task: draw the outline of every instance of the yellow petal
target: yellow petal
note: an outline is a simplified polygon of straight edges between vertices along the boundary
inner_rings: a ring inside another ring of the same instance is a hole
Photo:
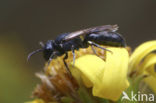
[[[131,71],[135,69],[138,69],[139,65],[144,58],[145,57],[150,53],[151,53],[151,52],[156,50],[156,40],[152,40],[154,41],[149,41],[144,43],[138,47],[137,47],[133,53],[130,58],[129,67],[130,69],[129,70]]]
[[[148,85],[149,85],[152,90],[156,93],[156,73],[155,69],[156,69],[155,67],[156,63],[156,54],[152,53],[148,55],[143,62],[140,67],[140,68],[142,72],[140,73],[146,72],[148,72],[146,73],[150,76],[146,78],[144,80],[147,84]]]
[[[142,62],[140,66],[139,69],[140,67],[139,73],[143,73],[145,71],[154,76],[155,78],[156,76],[155,68],[156,60],[156,54],[152,53],[148,55],[143,62],[143,64]]]
[[[109,53],[106,54],[106,62],[104,61],[100,58],[94,55],[88,55],[78,58],[75,63],[75,67],[80,71],[83,78],[84,83],[88,85],[93,87],[93,95],[96,96],[103,98],[109,99],[114,101],[118,100],[121,94],[129,85],[127,78],[128,62],[129,58],[127,50],[124,48],[107,48],[113,52],[113,54]]]
[[[104,71],[104,67],[105,63],[102,59],[94,55],[85,55],[85,56],[78,58],[75,62],[75,66],[74,64],[75,68],[74,69],[76,68],[82,73],[80,74],[83,79],[84,79],[83,81],[85,82],[86,86],[89,85],[89,87],[92,86],[93,83],[99,81],[103,74],[102,72]]]

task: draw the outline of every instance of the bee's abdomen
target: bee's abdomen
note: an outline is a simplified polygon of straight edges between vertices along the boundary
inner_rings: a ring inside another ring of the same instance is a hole
[[[85,43],[87,41],[91,41],[101,45],[111,46],[120,47],[125,47],[126,45],[124,38],[118,33],[114,32],[103,31],[103,32],[94,33],[86,35],[85,38]]]

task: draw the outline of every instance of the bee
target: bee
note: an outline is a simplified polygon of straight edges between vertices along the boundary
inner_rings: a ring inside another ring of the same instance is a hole
[[[68,51],[72,51],[73,57],[73,65],[75,61],[75,50],[79,50],[81,48],[87,48],[90,46],[91,46],[94,53],[96,54],[96,49],[95,51],[94,46],[110,52],[112,52],[111,51],[105,48],[100,46],[100,45],[118,47],[125,47],[126,45],[126,43],[124,39],[120,34],[116,32],[118,30],[118,26],[116,25],[102,25],[104,26],[99,26],[85,29],[69,33],[66,33],[58,35],[55,40],[48,40],[44,45],[42,42],[40,43],[42,47],[42,48],[32,52],[28,55],[28,59],[34,54],[38,53],[39,52],[43,52],[43,56],[46,61],[50,62],[51,60],[63,55],[64,53],[65,55],[63,61],[68,71],[69,71],[68,64],[67,66],[66,60],[68,57]]]

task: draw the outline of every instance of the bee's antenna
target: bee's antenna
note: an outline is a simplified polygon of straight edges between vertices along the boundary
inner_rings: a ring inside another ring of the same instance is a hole
[[[43,49],[38,49],[28,54],[27,61],[29,61],[29,60],[32,55],[37,53],[43,51]]]

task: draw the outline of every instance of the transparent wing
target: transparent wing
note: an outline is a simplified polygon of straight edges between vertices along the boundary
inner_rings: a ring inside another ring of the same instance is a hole
[[[103,26],[99,26],[85,29],[73,32],[70,33],[66,36],[65,37],[63,40],[63,41],[67,41],[72,39],[78,36],[84,35],[97,32],[104,31],[109,31],[114,32],[118,30],[118,26],[116,25],[101,25]]]

